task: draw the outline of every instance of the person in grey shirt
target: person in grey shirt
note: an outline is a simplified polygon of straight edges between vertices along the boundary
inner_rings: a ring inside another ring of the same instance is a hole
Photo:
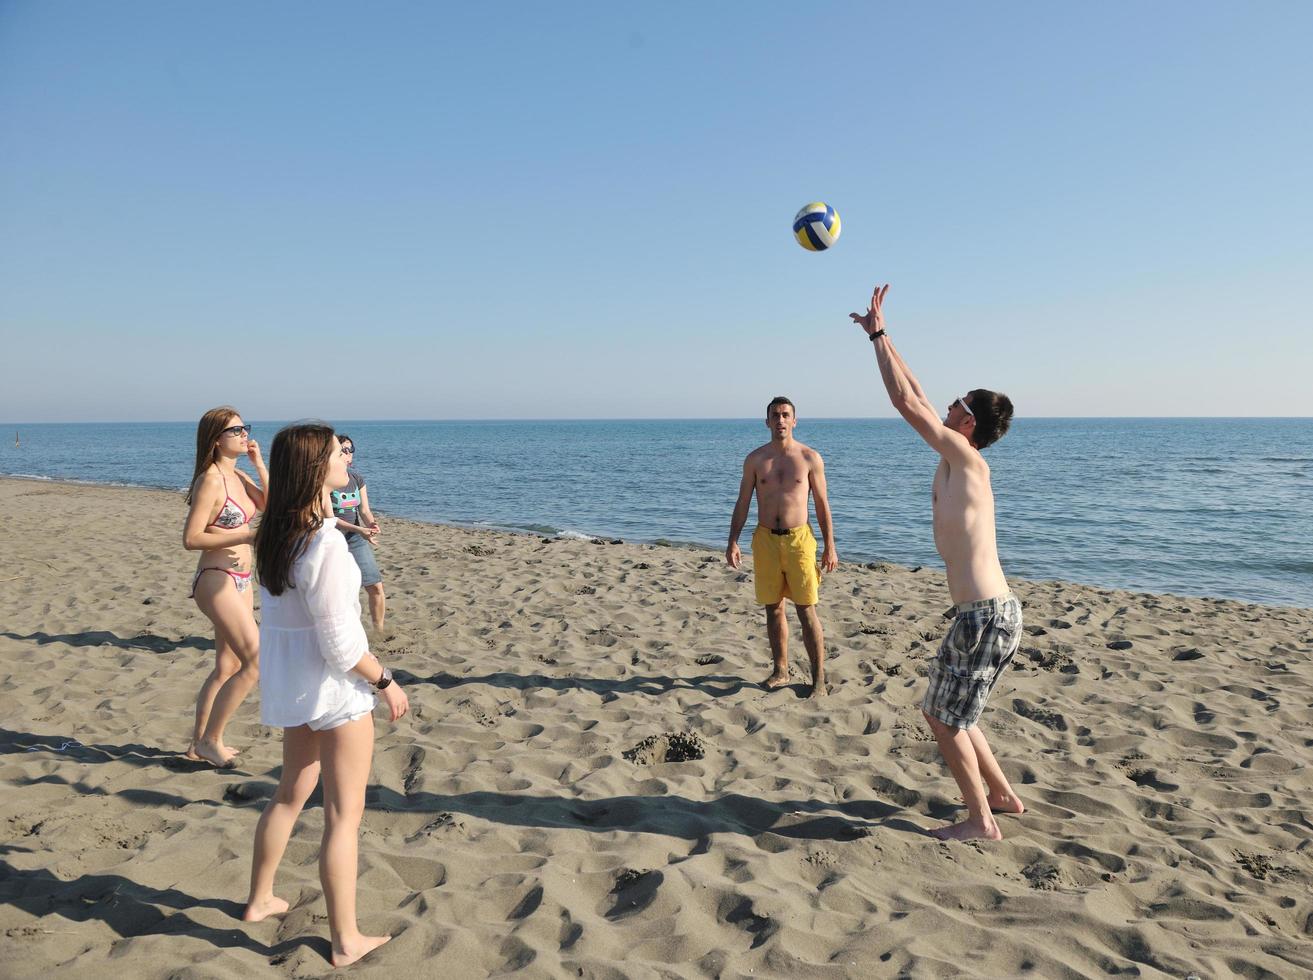
[[[347,486],[330,492],[332,506],[338,527],[345,535],[350,553],[360,568],[363,587],[367,594],[371,620],[376,631],[381,631],[385,625],[386,599],[381,574],[378,568],[372,546],[381,530],[371,511],[364,476],[353,466],[349,466]],[[354,441],[347,433],[339,432],[337,437],[348,460],[354,463]]]

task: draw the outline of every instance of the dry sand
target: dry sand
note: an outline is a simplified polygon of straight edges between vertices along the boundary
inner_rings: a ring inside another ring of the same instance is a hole
[[[390,594],[389,626],[374,648],[407,684],[414,714],[395,727],[381,720],[362,837],[359,894],[362,927],[397,935],[354,975],[642,977],[1105,976],[1293,977],[1313,974],[1313,847],[1309,821],[1313,611],[1131,593],[1050,582],[1013,583],[1026,607],[1027,637],[982,722],[1030,812],[1004,819],[1001,844],[941,844],[919,830],[961,816],[954,786],[917,712],[925,666],[945,627],[946,583],[937,571],[843,565],[822,587],[831,694],[819,705],[802,699],[805,657],[795,622],[791,647],[797,686],[767,694],[767,645],[748,576],[709,551],[543,539],[386,520],[378,554]],[[323,815],[315,798],[294,835],[279,880],[294,909],[283,921],[241,924],[253,829],[280,765],[280,733],[259,726],[256,695],[241,708],[228,739],[245,750],[241,770],[218,773],[182,760],[196,691],[212,660],[210,626],[186,597],[194,557],[180,550],[183,500],[175,493],[5,480],[0,526],[0,754],[4,835],[0,860],[1,973],[7,977],[249,977],[326,975],[327,931],[315,860]]]

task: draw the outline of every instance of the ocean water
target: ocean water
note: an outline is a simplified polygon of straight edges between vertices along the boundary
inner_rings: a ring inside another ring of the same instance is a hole
[[[993,470],[1000,555],[1008,576],[1313,607],[1313,419],[1020,419],[1003,441],[985,452]],[[770,436],[759,420],[337,422],[351,434],[375,510],[419,520],[554,534],[576,534],[704,544],[723,550],[744,456]],[[943,567],[932,546],[930,486],[937,458],[901,420],[804,420],[795,436],[824,454],[840,559]],[[181,489],[191,475],[195,423],[22,424],[20,448],[13,445],[14,425],[0,438],[0,474]],[[254,436],[268,449],[280,422],[255,422]],[[740,542],[747,551],[753,516]]]

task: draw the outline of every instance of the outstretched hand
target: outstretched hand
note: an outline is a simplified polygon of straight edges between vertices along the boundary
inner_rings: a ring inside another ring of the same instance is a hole
[[[889,288],[888,284],[874,288],[868,311],[864,314],[853,312],[850,316],[853,321],[863,328],[868,335],[872,334],[884,329],[884,322],[882,312],[882,302]]]

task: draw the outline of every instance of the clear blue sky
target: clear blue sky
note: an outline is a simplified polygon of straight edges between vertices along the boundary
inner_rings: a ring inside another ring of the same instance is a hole
[[[1313,280],[1313,126],[1309,126],[1313,5],[1305,2],[909,3],[94,3],[0,0],[0,420],[191,419],[213,404],[232,401],[248,418],[753,417],[775,393],[792,395],[802,416],[889,416],[869,346],[846,318],[886,279],[891,334],[933,398],[944,403],[973,385],[1008,391],[1021,415],[1313,415],[1313,357],[1307,289]],[[833,251],[809,254],[791,240],[793,212],[815,198],[836,206],[845,231]]]

